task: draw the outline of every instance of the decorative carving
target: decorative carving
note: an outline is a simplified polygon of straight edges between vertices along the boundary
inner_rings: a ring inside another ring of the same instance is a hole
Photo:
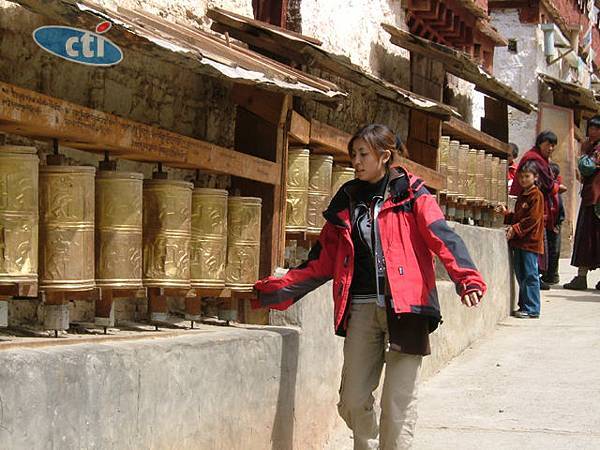
[[[331,194],[335,195],[341,186],[347,182],[355,178],[355,170],[352,168],[339,166],[335,165],[332,170],[332,179]]]
[[[83,166],[48,166],[40,168],[40,287],[47,289],[90,289],[95,286],[94,277],[94,178],[95,168]]]
[[[307,226],[306,221],[308,195],[309,173],[309,150],[305,149],[291,149],[288,153],[287,195],[286,208],[286,231],[305,231]]]
[[[243,291],[251,290],[258,277],[260,256],[261,199],[250,197],[231,197],[228,201],[228,232],[227,251],[226,284],[234,290]]]
[[[138,173],[107,171],[99,171],[96,180],[96,285],[123,288],[137,288],[142,286],[142,185],[143,175]]]
[[[164,180],[144,180],[143,191],[143,282],[145,286],[154,287],[190,287],[190,250],[191,228],[192,183],[182,181]]]
[[[0,147],[0,283],[25,282],[37,282],[38,260],[38,171],[39,161],[34,147],[10,146]]]
[[[196,188],[193,193],[192,204],[191,274],[191,282],[193,287],[205,287],[216,288],[225,286],[225,275],[227,244],[227,204],[228,194],[225,190],[202,188]]]

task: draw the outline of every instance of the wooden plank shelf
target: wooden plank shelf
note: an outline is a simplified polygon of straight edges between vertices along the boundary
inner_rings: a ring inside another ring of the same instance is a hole
[[[5,83],[0,82],[0,131],[41,139],[57,139],[67,146],[83,150],[102,152],[108,151],[118,158],[150,162],[162,162],[174,167],[205,170],[227,174],[272,185],[280,184],[281,168],[278,163],[196,139],[92,109]]]
[[[482,149],[495,155],[506,159],[512,151],[511,146],[507,143],[501,141],[496,138],[481,131],[458,119],[453,118],[442,124],[442,133],[449,136],[453,139],[459,140],[463,144],[468,144],[473,147],[478,149]]]
[[[14,282],[16,283],[0,284],[0,298],[34,298],[38,297],[38,284],[35,282]]]

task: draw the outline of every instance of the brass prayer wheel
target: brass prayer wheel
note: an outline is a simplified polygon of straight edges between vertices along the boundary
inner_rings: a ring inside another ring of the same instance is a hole
[[[228,191],[219,189],[197,188],[193,190],[192,199],[191,246],[191,287],[220,288],[225,286],[225,275],[227,244],[227,215]]]
[[[228,202],[228,220],[227,224],[228,230],[227,249],[226,286],[236,291],[251,291],[259,276],[260,248],[261,226],[261,199],[252,197],[229,197]]]
[[[193,184],[189,182],[163,179],[153,179],[143,181],[143,284],[148,287],[165,287],[190,288],[190,251],[192,192]]]
[[[139,173],[103,170],[96,173],[95,196],[96,212],[95,216],[96,236],[95,242],[96,270],[96,285],[103,287],[126,288],[140,288],[142,284],[142,208],[143,174]]]
[[[485,165],[485,150],[478,150],[477,154],[476,175],[476,200],[480,202],[484,202],[485,183],[484,179]]]
[[[312,232],[319,232],[325,223],[322,213],[327,207],[330,198],[333,157],[329,155],[311,155],[309,159],[309,184],[307,214],[307,231]]]
[[[486,154],[484,164],[484,198],[487,203],[491,203],[491,198],[492,166],[492,158],[493,158],[492,154]]]
[[[40,168],[40,287],[44,289],[79,290],[93,289],[95,287],[94,228],[95,204],[94,183],[95,168],[86,166],[46,166]]]
[[[465,144],[461,144],[459,148],[458,161],[458,184],[458,192],[462,198],[466,198],[468,194],[468,189],[467,176],[469,155],[469,145]]]
[[[446,179],[448,175],[448,161],[449,157],[450,137],[448,136],[441,136],[439,141],[438,150],[438,172]],[[440,190],[440,193],[446,193],[448,189]]]
[[[506,205],[507,203],[507,160],[501,158],[499,167],[498,194],[498,202],[502,203]]]
[[[466,191],[467,200],[472,201],[476,201],[476,182],[477,160],[477,150],[472,148],[468,152],[467,168],[466,179]]]
[[[450,196],[458,196],[458,165],[460,142],[455,140],[451,140],[449,146],[449,152],[447,166],[447,194]]]
[[[12,146],[2,146],[0,150],[0,284],[19,282],[36,282],[38,269],[38,174],[39,160],[34,147]]]
[[[332,178],[331,195],[334,196],[343,184],[355,178],[355,171],[353,168],[334,165],[332,172]]]
[[[496,204],[499,200],[500,196],[498,192],[498,180],[500,176],[500,166],[499,164],[500,158],[496,157],[492,157],[492,162],[491,187],[491,194],[490,196],[492,204]]]
[[[307,225],[306,220],[307,216],[308,200],[309,164],[309,157],[310,153],[308,149],[289,149],[288,154],[287,195],[286,204],[286,231],[306,231]]]

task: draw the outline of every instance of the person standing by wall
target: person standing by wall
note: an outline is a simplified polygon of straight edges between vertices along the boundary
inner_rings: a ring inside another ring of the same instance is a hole
[[[508,155],[507,162],[508,164],[507,177],[508,186],[509,192],[514,180],[517,172],[517,164],[516,159],[519,153],[519,149],[517,145],[513,143],[510,143],[511,150],[511,154]]]
[[[562,193],[566,192],[567,188],[562,182],[562,178],[560,175],[560,166],[556,163],[551,161],[550,166],[559,187],[558,191],[555,195],[555,201],[558,205],[558,214],[555,226],[553,230],[547,230],[548,256],[548,262],[547,269],[542,275],[542,282],[551,285],[558,284],[560,280],[559,277],[559,264],[561,245],[561,227],[566,215],[562,198]]]
[[[539,178],[538,173],[538,166],[532,160],[520,165],[517,174],[518,182],[522,189],[517,199],[514,213],[509,213],[504,205],[497,206],[497,211],[505,215],[505,223],[511,225],[507,230],[507,238],[512,249],[514,269],[519,287],[518,310],[513,313],[517,318],[539,318],[541,305],[540,298],[540,284],[538,263],[539,257],[544,251],[544,196],[536,185]]]
[[[579,176],[582,182],[581,201],[576,228],[571,265],[578,267],[578,275],[563,287],[567,289],[578,290],[587,290],[587,272],[600,267],[600,135],[600,114],[589,119],[587,132],[588,138],[582,146],[579,167]],[[600,281],[595,288],[600,290]],[[587,167],[584,163],[588,162]]]
[[[537,137],[534,147],[525,153],[521,159],[518,166],[517,173],[521,166],[530,160],[537,166],[538,176],[537,186],[541,191],[544,197],[544,224],[545,230],[553,230],[556,225],[558,217],[558,205],[555,199],[555,196],[559,189],[552,171],[550,167],[550,158],[558,141],[556,134],[551,131],[547,130],[541,132]],[[548,262],[547,259],[547,236],[544,234],[545,252],[540,256],[539,265],[540,271],[546,271]],[[510,190],[509,194],[515,196],[520,195],[523,189],[519,183],[513,183]],[[540,287],[543,290],[551,288],[547,283],[541,282]]]
[[[357,178],[344,184],[334,196],[324,215],[327,220],[316,245],[310,251],[308,261],[279,278],[271,277],[258,281],[255,286],[260,306],[285,309],[309,292],[333,278],[334,317],[336,334],[345,336],[343,368],[338,411],[354,434],[354,450],[380,449],[395,450],[410,448],[416,421],[417,382],[423,356],[430,353],[429,335],[440,324],[441,316],[435,283],[434,254],[443,262],[464,304],[469,307],[478,305],[486,290],[486,285],[471,259],[463,241],[447,224],[434,196],[429,193],[421,180],[400,167],[390,168],[392,160],[402,146],[395,135],[387,126],[372,124],[360,129],[349,142],[348,149]],[[373,394],[379,383],[385,365],[385,374],[381,402],[380,425],[373,408],[374,400]]]

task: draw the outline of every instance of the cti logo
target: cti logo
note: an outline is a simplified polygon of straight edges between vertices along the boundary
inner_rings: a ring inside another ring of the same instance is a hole
[[[78,63],[93,66],[112,66],[120,63],[123,58],[123,53],[118,46],[102,35],[111,29],[111,23],[106,21],[96,25],[96,33],[77,28],[62,26],[44,26],[34,30],[33,37],[36,44],[46,51],[61,58]]]

